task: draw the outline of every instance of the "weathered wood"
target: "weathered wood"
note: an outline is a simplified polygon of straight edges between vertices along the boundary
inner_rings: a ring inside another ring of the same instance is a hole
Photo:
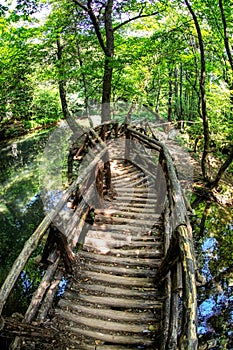
[[[146,338],[145,339],[140,336],[132,335],[121,335],[105,333],[84,329],[77,327],[66,327],[68,331],[72,331],[74,333],[78,335],[82,335],[95,339],[97,339],[112,343],[123,344],[121,345],[132,344],[141,344],[146,346],[151,345],[153,345],[154,341]]]
[[[138,325],[127,323],[120,322],[115,322],[107,320],[102,320],[99,318],[91,318],[74,314],[70,312],[62,310],[57,310],[57,314],[62,316],[62,318],[69,320],[67,321],[72,321],[74,324],[86,326],[89,329],[93,328],[97,328],[102,330],[106,330],[118,332],[119,332],[142,333],[143,331],[148,330],[148,325],[142,324],[143,325]]]
[[[139,289],[130,289],[115,287],[110,287],[103,285],[96,285],[80,283],[80,289],[84,289],[89,292],[95,293],[98,292],[103,293],[109,295],[119,296],[128,298],[147,299],[152,299],[158,298],[158,291],[155,289],[151,288],[150,291],[143,291],[138,288]],[[73,289],[72,287],[71,290]]]
[[[46,339],[46,341],[50,341],[53,340],[57,333],[55,329],[51,329],[43,327],[43,328],[36,324],[29,324],[18,321],[12,317],[10,318],[6,318],[5,321],[5,325],[4,330],[2,334],[3,335],[11,338],[13,335],[16,336],[27,338],[37,338]]]
[[[145,221],[138,221],[137,219],[133,219],[122,217],[109,217],[102,215],[98,214],[100,215],[96,215],[95,220],[97,222],[107,223],[116,224],[136,224],[136,222],[138,226],[142,226],[146,227],[150,226],[152,227],[155,222],[154,220],[149,220],[149,219]]]
[[[23,320],[23,324],[30,324],[30,323],[34,318],[39,308],[43,298],[48,288],[49,288],[50,282],[57,268],[58,264],[60,260],[60,256],[58,255],[56,260],[53,264],[48,267],[42,279],[38,288],[37,289],[34,293],[32,299],[26,312]],[[15,338],[11,345],[11,350],[21,349],[20,348],[21,340],[22,340],[19,335],[15,337]]]
[[[117,256],[117,257],[107,255],[99,255],[89,252],[84,251],[80,251],[79,254],[82,257],[87,258],[90,262],[90,260],[94,260],[96,262],[100,262],[108,264],[114,264],[132,266],[145,266],[157,268],[160,262],[160,259],[154,259],[156,258],[151,259],[146,257],[136,258],[138,259],[127,257],[121,257]]]
[[[190,232],[186,226],[182,225],[177,228],[177,236],[179,240],[180,252],[182,264],[183,284],[183,309],[182,330],[180,340],[180,350],[196,350],[198,345],[197,334],[197,297],[195,275],[195,270],[194,251],[192,238]]]
[[[73,264],[73,249],[77,243],[84,244],[78,258],[74,263],[75,271],[71,284],[65,292],[64,300],[60,301],[57,314],[62,330],[71,334],[71,343],[76,346],[82,339],[92,339],[93,344],[97,341],[116,343],[116,349],[127,348],[127,344],[149,346],[154,345],[153,332],[144,334],[148,322],[157,330],[162,307],[161,303],[164,299],[164,322],[160,350],[197,350],[196,325],[196,310],[195,261],[191,234],[188,229],[189,225],[186,205],[171,156],[164,144],[157,140],[151,140],[140,126],[139,131],[125,126],[125,144],[118,142],[119,148],[111,140],[108,146],[97,133],[101,132],[105,142],[116,129],[114,122],[91,130],[77,157],[81,155],[88,144],[90,157],[85,158],[82,163],[84,167],[66,195],[66,199],[79,188],[79,194],[74,213],[68,224],[69,227],[65,235],[55,234],[56,239],[51,243],[60,249],[65,264],[70,268]],[[32,301],[33,311],[29,308],[25,316],[28,322],[38,313],[38,321],[45,320],[61,277],[59,273],[54,276],[56,269],[52,263],[54,271],[51,275],[48,268],[48,275]],[[144,155],[140,162],[142,172],[127,161],[123,162],[125,158],[129,157],[132,137],[136,138],[143,146],[138,147],[139,158],[149,148],[160,152],[160,167],[157,174],[150,170],[153,162],[148,165],[148,158]],[[114,183],[116,192],[109,200],[113,200],[109,209],[95,209],[94,226],[86,232],[84,224],[91,208],[96,208],[98,204],[92,200],[98,195],[102,202],[104,190]],[[118,160],[114,164],[119,171],[117,177],[108,179],[110,173],[109,150]],[[183,311],[180,341],[177,342],[179,306],[181,302]],[[159,219],[155,209],[159,199],[161,199],[158,214],[164,209],[163,223]],[[182,285],[177,275],[177,264],[180,260],[182,267]],[[155,174],[157,178],[158,187],[162,190],[159,196],[153,194],[155,190]],[[166,282],[164,290],[159,297],[158,284],[162,281]],[[54,249],[54,254],[49,256],[50,262],[59,257]],[[58,209],[52,213],[54,219],[66,202]],[[164,228],[164,250],[160,234]],[[107,164],[104,169],[105,185],[103,179],[103,163]],[[163,260],[156,275],[157,268],[163,256]],[[123,126],[116,131],[120,134],[123,130]],[[154,316],[148,311],[155,310]],[[165,301],[163,292],[167,293]],[[80,349],[86,344],[78,345]],[[51,225],[52,220],[45,225]],[[181,293],[181,299],[177,296]]]
[[[154,285],[154,280],[153,278],[149,278],[129,277],[125,277],[100,273],[89,271],[84,271],[80,273],[80,276],[84,277],[84,278],[96,280],[109,283],[116,284],[121,284],[127,286],[127,285],[139,287],[143,286],[146,287],[153,287]]]
[[[171,270],[171,303],[170,316],[170,320],[168,336],[166,347],[167,350],[176,350],[177,348],[178,329],[179,311],[179,304],[178,291],[179,293],[178,286],[178,278],[177,263]]]
[[[173,234],[172,238],[171,238],[169,247],[165,256],[160,265],[156,274],[155,279],[156,283],[161,283],[168,273],[177,262],[180,258],[179,242],[176,234]]]
[[[50,285],[50,286],[47,291],[46,295],[40,308],[38,313],[37,320],[40,322],[44,322],[48,316],[47,317],[50,308],[51,308],[53,302],[55,297],[58,290],[59,284],[63,276],[61,271],[59,271]]]
[[[24,321],[25,323],[29,323],[32,321],[36,314],[43,298],[46,292],[50,285],[50,283],[55,272],[57,268],[58,264],[60,260],[60,256],[58,256],[55,263],[50,266],[47,269],[42,279],[38,288],[35,292],[33,296],[29,306],[26,312],[24,317]]]
[[[106,308],[101,308],[99,304],[98,308],[94,308],[89,306],[79,304],[79,305],[74,304],[72,300],[67,300],[63,299],[59,301],[59,306],[63,309],[68,309],[73,311],[73,312],[102,317],[109,318],[115,320],[122,321],[133,322],[136,320],[141,323],[153,322],[154,318],[153,313],[151,309],[149,311],[141,313],[136,311],[130,313],[126,311],[112,310],[108,309],[108,313],[106,315]]]
[[[58,251],[60,252],[60,256],[62,257],[66,271],[68,272],[66,273],[72,273],[72,265],[74,261],[75,255],[72,251],[67,239],[67,237],[59,230],[53,225],[51,225],[51,233],[55,238],[55,242],[57,246]]]
[[[90,271],[103,272],[121,276],[125,276],[146,277],[154,277],[156,272],[154,268],[154,270],[144,269],[143,268],[138,266],[137,268],[122,267],[116,266],[96,265],[98,264],[93,265],[86,263],[82,263],[82,267],[86,269],[86,271]]]

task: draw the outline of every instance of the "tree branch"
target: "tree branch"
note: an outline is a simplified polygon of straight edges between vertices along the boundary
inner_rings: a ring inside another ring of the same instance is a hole
[[[229,35],[228,35],[226,19],[223,6],[222,0],[219,0],[219,6],[221,14],[222,21],[223,25],[224,33],[224,42],[226,51],[228,56],[229,62],[231,66],[232,71],[233,69],[233,60],[229,43]]]
[[[148,17],[156,15],[160,13],[159,11],[155,12],[154,12],[150,14],[146,14],[142,15],[141,12],[139,13],[140,14],[127,20],[121,23],[114,28],[113,27],[113,31],[115,31],[122,27],[123,26],[131,22],[132,21],[136,20],[136,19]]]
[[[87,12],[88,12],[88,8],[79,1],[77,0],[73,0],[77,5]]]
[[[106,48],[103,37],[102,36],[98,22],[98,21],[95,15],[91,6],[92,0],[88,0],[87,5],[87,7],[84,5],[78,0],[73,0],[74,2],[86,12],[87,12],[89,16],[94,27],[94,29],[100,45],[106,56]]]

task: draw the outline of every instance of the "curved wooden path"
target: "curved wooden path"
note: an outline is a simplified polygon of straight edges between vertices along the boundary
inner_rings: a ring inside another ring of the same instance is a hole
[[[82,143],[70,153],[69,175],[74,176],[73,160],[88,161],[81,173],[64,195],[59,205],[44,220],[25,246],[0,292],[0,297],[5,295],[0,305],[1,312],[19,272],[23,269],[24,263],[48,228],[50,232],[42,258],[49,261],[48,267],[39,287],[35,293],[23,320],[2,319],[1,328],[8,334],[12,332],[17,335],[10,349],[50,349],[52,344],[54,349],[107,350],[140,349],[151,349],[172,350],[178,349],[197,350],[196,320],[195,261],[191,233],[185,201],[169,154],[162,144],[137,130],[124,126],[119,130],[118,125],[111,125],[97,130],[91,130]],[[70,200],[72,194],[76,194],[72,206],[74,212],[65,236],[52,224],[53,218],[60,214],[65,203]],[[54,308],[53,302],[61,277],[67,277],[67,284],[64,294]],[[182,311],[182,321],[178,322]],[[64,273],[64,266],[69,275]]]

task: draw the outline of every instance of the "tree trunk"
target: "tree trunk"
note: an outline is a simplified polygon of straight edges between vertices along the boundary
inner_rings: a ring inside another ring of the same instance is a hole
[[[230,153],[226,160],[222,165],[220,168],[214,181],[210,183],[210,188],[212,189],[217,186],[223,175],[232,162],[233,160],[233,146],[232,144]]]
[[[208,162],[208,157],[210,140],[209,131],[209,124],[207,112],[206,99],[206,93],[205,84],[206,74],[205,57],[205,53],[203,40],[200,26],[196,15],[188,1],[189,0],[185,0],[185,2],[192,16],[198,36],[199,48],[200,48],[201,70],[200,79],[201,101],[201,107],[203,123],[204,139],[204,147],[201,164],[202,170],[202,172],[204,180],[209,181],[208,170],[207,172]]]
[[[106,43],[105,54],[104,71],[103,82],[102,101],[101,118],[101,122],[103,123],[111,119],[111,108],[110,110],[111,94],[112,76],[113,70],[112,59],[114,55],[114,34],[112,24],[112,16],[113,0],[108,0],[105,11],[104,15],[105,23]]]
[[[87,83],[85,75],[82,70],[83,65],[83,61],[81,55],[81,50],[78,42],[77,44],[77,48],[78,58],[81,69],[81,75],[83,83],[84,93],[85,97],[84,99],[84,103],[85,107],[86,115],[89,121],[91,127],[94,127],[93,122],[89,114],[89,101],[88,92]]]
[[[180,88],[179,89],[179,101],[180,109],[179,120],[181,120],[182,119],[183,109],[182,97],[183,91],[183,70],[182,63],[180,63],[180,79],[179,84]]]
[[[59,87],[59,91],[61,103],[63,115],[66,120],[70,115],[69,113],[68,106],[66,96],[66,83],[64,79],[60,79],[60,76],[59,79],[59,83],[58,81]],[[59,62],[59,66],[60,70],[63,70],[61,64],[62,66],[62,48],[61,43],[59,37],[57,40],[57,57]]]
[[[101,122],[103,123],[110,120],[111,118],[111,110],[110,106],[111,98],[111,93],[112,75],[113,69],[111,63],[111,58],[107,56],[105,57],[104,70],[103,84],[102,97],[101,116]]]
[[[173,95],[172,86],[172,70],[173,69],[169,68],[169,78],[168,85],[169,83],[168,99],[168,112],[167,119],[168,117],[168,122],[172,122],[172,93]]]
[[[231,48],[229,41],[229,36],[227,28],[227,24],[225,14],[222,0],[219,0],[219,9],[220,9],[223,26],[224,32],[224,43],[228,59],[229,62],[231,67],[232,73],[233,71],[233,60]],[[230,94],[231,110],[231,114],[233,114],[233,84],[231,81],[229,85],[230,90]]]

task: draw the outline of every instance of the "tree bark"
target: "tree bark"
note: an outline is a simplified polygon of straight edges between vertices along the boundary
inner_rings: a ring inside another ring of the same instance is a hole
[[[200,80],[201,102],[201,109],[203,122],[204,140],[204,147],[203,151],[201,164],[202,170],[202,172],[204,180],[209,181],[208,170],[207,172],[208,164],[208,157],[210,140],[209,129],[209,124],[207,112],[206,99],[206,91],[205,84],[206,76],[205,53],[204,45],[203,40],[201,29],[199,24],[198,19],[190,4],[188,0],[185,0],[185,2],[193,19],[198,36],[198,39],[200,51],[201,69],[200,76]]]
[[[168,122],[172,122],[172,96],[173,92],[172,85],[172,70],[173,69],[169,68],[169,72],[168,74],[169,78],[167,79],[169,79],[168,83],[169,87],[168,96],[168,112],[167,119],[168,117]]]
[[[114,34],[112,24],[112,16],[113,0],[108,0],[107,3],[104,15],[105,22],[106,44],[105,56],[104,69],[103,83],[102,100],[101,121],[103,123],[111,119],[111,108],[110,110],[111,94],[112,78],[113,68],[112,61],[114,54]]]
[[[70,115],[69,113],[68,106],[66,96],[66,83],[64,79],[61,79],[59,76],[59,83],[58,81],[59,87],[59,91],[61,103],[63,115],[66,120]],[[57,40],[57,56],[59,63],[59,69],[62,70],[62,66],[61,68],[62,62],[62,48],[61,43],[59,37]],[[60,76],[60,71],[59,74]]]
[[[230,153],[226,160],[222,165],[219,170],[215,179],[215,180],[210,183],[210,188],[212,189],[217,186],[223,175],[232,162],[233,160],[233,146],[232,144]]]

